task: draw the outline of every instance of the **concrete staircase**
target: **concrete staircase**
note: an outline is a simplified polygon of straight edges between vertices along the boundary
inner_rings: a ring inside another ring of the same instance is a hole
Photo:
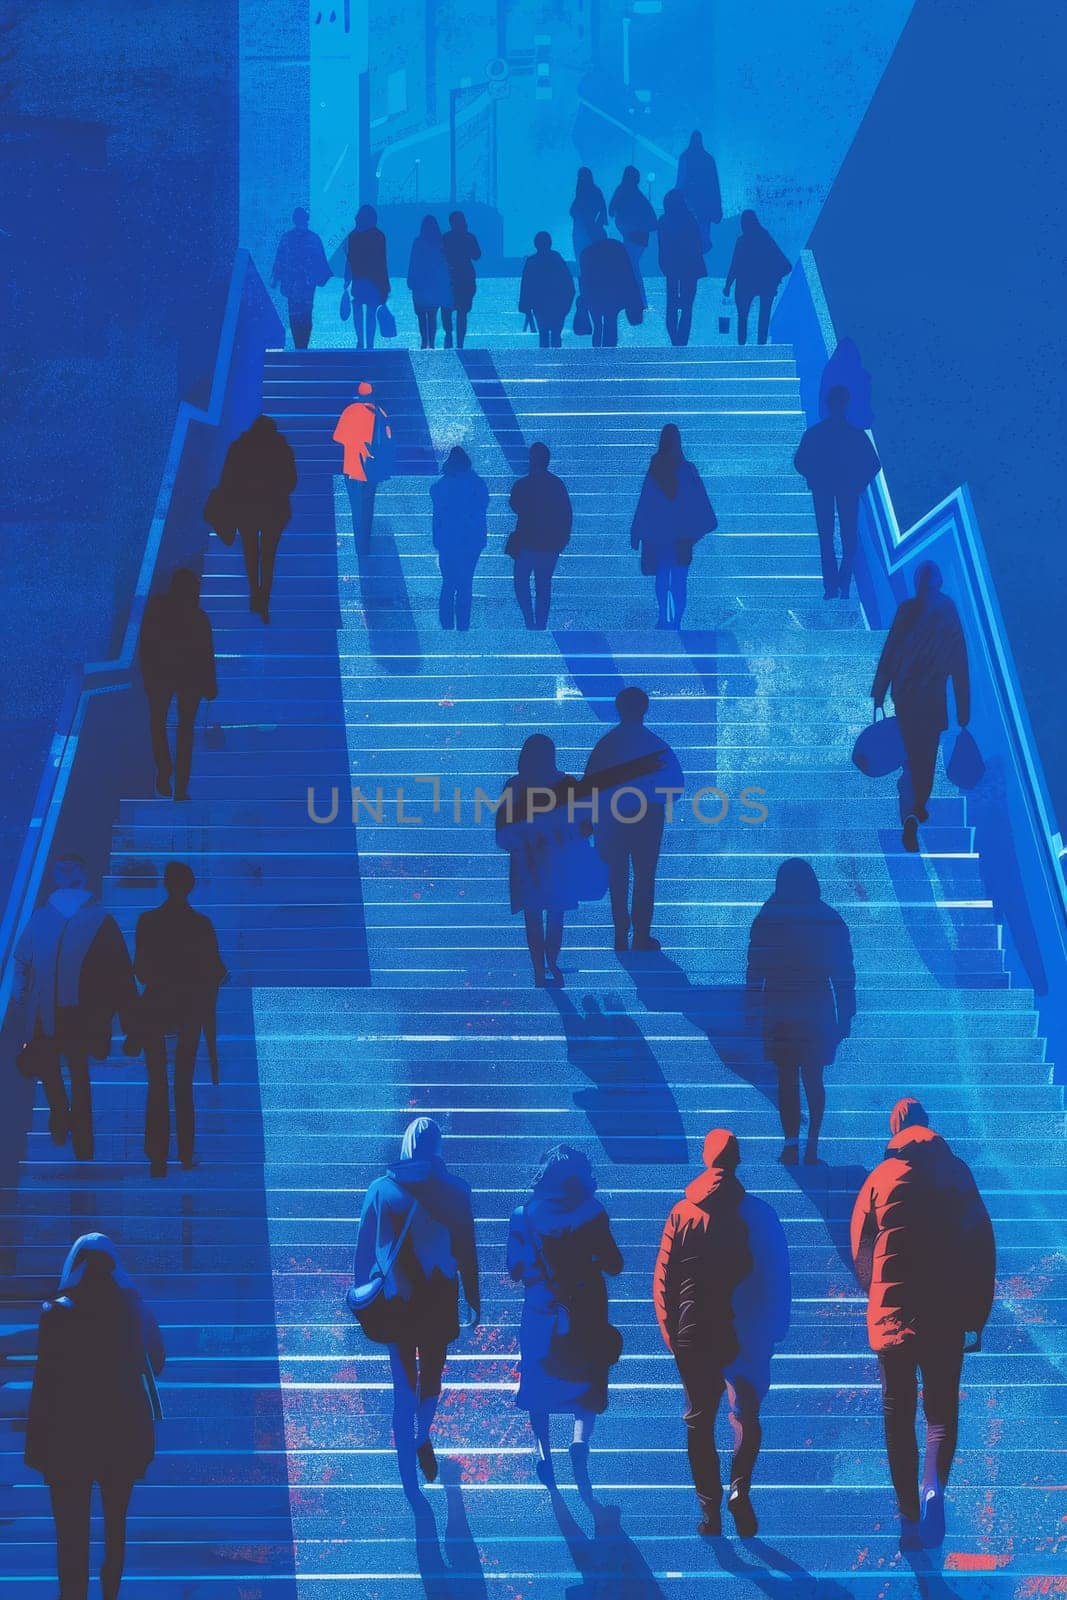
[[[3,1195],[10,1365],[2,1448],[9,1593],[47,1594],[52,1552],[45,1490],[20,1465],[33,1319],[73,1233],[95,1225],[113,1233],[160,1314],[170,1349],[158,1459],[133,1499],[128,1591],[157,1596],[578,1597],[1026,1595],[1057,1585],[1063,1401],[1063,1113],[1029,993],[1012,985],[963,801],[939,780],[921,857],[900,853],[893,785],[865,783],[849,763],[879,645],[855,605],[822,602],[810,508],[790,458],[803,424],[791,351],[785,346],[542,352],[508,344],[503,313],[465,354],[324,350],[268,357],[264,403],[296,447],[301,482],[280,552],[270,628],[247,612],[239,554],[212,543],[204,580],[220,653],[220,696],[200,737],[190,807],[130,800],[117,824],[107,898],[129,932],[171,854],[191,860],[235,978],[222,1001],[223,1084],[198,1083],[200,1170],[151,1184],[142,1154],[140,1068],[118,1061],[97,1072],[98,1160],[83,1170],[51,1146],[39,1104],[18,1191]],[[984,1189],[998,1235],[1001,1289],[981,1355],[970,1358],[944,1562],[900,1556],[881,1433],[878,1385],[844,1237],[854,1191],[885,1145],[888,1107],[903,1092],[917,1093]],[[744,1183],[779,1209],[791,1243],[794,1326],[775,1363],[757,1483],[760,1540],[698,1540],[677,1381],[652,1319],[648,1285],[662,1221],[717,1123],[739,1133]],[[528,731],[550,732],[566,769],[579,771],[627,682],[651,693],[650,722],[678,749],[691,795],[715,785],[730,802],[720,823],[698,821],[687,802],[668,831],[658,882],[659,956],[615,957],[606,902],[567,916],[563,991],[535,992],[489,816],[474,821],[474,788],[496,795]],[[483,1326],[454,1347],[438,1424],[443,1483],[428,1491],[437,1522],[414,1527],[390,1448],[388,1364],[341,1309],[362,1193],[422,1110],[444,1125],[449,1161],[473,1184],[484,1277]],[[609,1511],[591,1520],[559,1463],[569,1513],[557,1519],[533,1472],[527,1421],[512,1406],[520,1296],[502,1272],[507,1220],[546,1145],[566,1138],[589,1151],[627,1264],[611,1298],[627,1346],[593,1442],[592,1477]],[[782,1169],[771,1075],[740,1024],[746,933],[783,857],[805,855],[852,930],[859,982],[857,1023],[830,1073],[823,1167]],[[697,549],[684,633],[653,632],[654,600],[627,540],[641,477],[663,421],[676,420],[717,506],[722,529]],[[561,560],[549,633],[526,633],[511,594],[506,492],[525,445],[545,438],[576,503],[575,539]],[[471,632],[439,631],[427,485],[445,448],[462,441],[493,491],[491,544],[479,567]],[[380,491],[370,553],[357,561],[330,434],[362,377],[373,380],[401,439],[400,474]],[[382,809],[351,822],[349,783]],[[323,816],[340,788],[337,821],[308,821],[308,785]],[[761,788],[765,822],[739,803],[746,785]]]

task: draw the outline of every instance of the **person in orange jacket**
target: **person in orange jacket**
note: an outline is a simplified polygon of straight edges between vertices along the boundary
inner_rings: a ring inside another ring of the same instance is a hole
[[[919,1100],[909,1097],[897,1102],[890,1115],[891,1137],[882,1162],[861,1187],[851,1218],[851,1246],[857,1276],[868,1297],[867,1323],[870,1346],[879,1359],[887,1452],[901,1520],[902,1549],[939,1546],[945,1531],[944,1494],[956,1446],[960,1379],[966,1331],[975,1330],[979,1337],[991,1310],[995,1278],[995,1243],[991,1222],[970,1170],[929,1125],[929,1117]],[[918,1452],[915,1431],[918,1375],[921,1371],[927,1433],[921,1488],[918,1484]]]

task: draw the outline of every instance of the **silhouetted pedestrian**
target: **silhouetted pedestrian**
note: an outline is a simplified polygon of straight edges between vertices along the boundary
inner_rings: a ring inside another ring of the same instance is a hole
[[[308,348],[311,333],[315,290],[327,283],[332,275],[321,238],[309,228],[309,212],[299,207],[292,214],[293,227],[281,236],[272,271],[271,286],[280,288],[287,301],[290,328],[295,348],[302,351]]]
[[[717,518],[697,468],[684,456],[678,427],[669,423],[662,428],[658,449],[651,458],[631,527],[631,547],[641,551],[641,572],[654,577],[658,611],[657,628],[681,628],[686,605],[688,578],[694,544],[718,527]]]
[[[518,310],[528,318],[532,317],[538,330],[540,348],[560,348],[563,324],[574,299],[575,290],[573,276],[562,256],[552,248],[552,236],[542,230],[534,236],[535,254],[526,259],[521,277]]]
[[[791,272],[791,265],[771,235],[762,226],[753,210],[744,210],[740,218],[741,232],[736,242],[724,287],[724,297],[728,297],[731,289],[735,285],[735,300],[738,316],[738,343],[743,346],[747,341],[748,316],[754,299],[759,299],[757,337],[760,345],[767,343],[772,305],[780,283]]]
[[[507,1264],[511,1278],[524,1284],[524,1300],[520,1331],[520,1381],[514,1404],[528,1412],[537,1447],[535,1467],[539,1480],[555,1494],[557,1490],[551,1447],[551,1416],[560,1412],[574,1417],[574,1428],[570,1454],[575,1481],[582,1499],[592,1500],[588,1453],[596,1417],[607,1409],[609,1372],[621,1355],[622,1337],[611,1324],[605,1276],[618,1276],[624,1265],[605,1209],[595,1197],[596,1180],[586,1155],[562,1143],[545,1153],[529,1200],[513,1212],[508,1230]]]
[[[377,224],[377,212],[373,206],[363,204],[357,212],[354,229],[347,237],[345,249],[345,286],[350,295],[352,318],[357,350],[374,348],[379,308],[390,298],[391,286],[388,271],[386,237]]]
[[[969,1168],[929,1126],[928,1114],[918,1100],[906,1097],[893,1107],[885,1158],[861,1187],[851,1218],[851,1244],[858,1280],[868,1296],[867,1325],[870,1345],[879,1360],[887,1453],[900,1516],[902,1549],[941,1545],[945,1531],[944,1497],[957,1441],[960,1380],[966,1332],[977,1332],[976,1350],[991,1309],[995,1286],[996,1250],[991,1222]],[[915,1427],[918,1379],[921,1371],[927,1428],[925,1456],[920,1487]]]
[[[934,562],[922,562],[915,572],[915,596],[900,603],[882,650],[871,691],[876,708],[883,706],[887,691],[891,693],[907,761],[899,785],[903,847],[910,852],[918,851],[918,825],[927,820],[941,735],[948,726],[947,685],[952,680],[956,717],[959,727],[966,727],[970,719],[970,683],[967,645],[957,609],[952,600],[942,593],[942,574]]]
[[[358,552],[367,550],[372,530],[375,496],[378,483],[389,476],[395,447],[391,424],[383,407],[371,398],[375,390],[370,382],[364,381],[357,385],[357,399],[341,413],[332,438],[343,446],[343,474],[350,503],[354,540]]]
[[[851,338],[846,337],[839,340],[833,353],[826,362],[821,376],[819,402],[820,416],[824,419],[830,415],[829,394],[834,387],[841,387],[849,392],[846,419],[852,426],[866,430],[873,426],[874,419],[871,400],[871,377],[864,367],[858,348]]]
[[[411,1122],[404,1133],[399,1159],[368,1187],[361,1213],[354,1260],[354,1289],[349,1301],[369,1339],[388,1346],[393,1392],[392,1429],[402,1487],[410,1500],[420,1500],[416,1460],[428,1483],[438,1478],[438,1466],[431,1438],[448,1348],[460,1333],[459,1296],[460,1283],[468,1306],[467,1326],[476,1326],[480,1317],[479,1279],[470,1188],[447,1169],[442,1154],[442,1136],[438,1123],[422,1115]],[[360,1313],[355,1304],[360,1288],[382,1280],[379,1295]]]
[[[104,910],[88,888],[84,860],[69,853],[58,856],[54,866],[55,890],[30,918],[19,937],[14,952],[14,983],[7,1021],[17,1043],[27,1052],[32,1074],[41,1080],[49,1106],[49,1130],[54,1143],[61,1146],[71,1137],[75,1158],[90,1161],[94,1148],[89,1057],[103,1061],[110,1053],[114,1017],[119,1014],[125,1024],[137,1001],[133,970],[124,938],[114,918]],[[69,1098],[61,1066],[65,1060],[70,1081]]]
[[[618,317],[624,310],[631,325],[639,325],[643,319],[644,299],[642,288],[625,245],[616,240],[605,237],[589,245],[582,254],[579,264],[579,286],[580,306],[587,312],[591,322],[592,343],[594,347],[615,347],[618,343]]]
[[[693,308],[698,281],[708,274],[703,252],[708,247],[703,242],[698,224],[679,189],[672,189],[664,195],[664,211],[658,222],[658,254],[660,268],[665,277],[666,295],[666,326],[671,345],[687,346],[691,332]]]
[[[629,255],[640,290],[642,307],[647,305],[641,269],[641,259],[650,237],[657,227],[656,216],[650,201],[640,188],[640,173],[636,167],[627,166],[610,202],[609,211]]]
[[[608,870],[615,951],[627,951],[632,926],[635,951],[655,951],[662,948],[651,932],[655,895],[655,878],[662,841],[668,792],[673,790],[676,800],[685,783],[677,756],[666,742],[643,725],[650,701],[644,690],[631,685],[615,696],[619,723],[598,741],[586,762],[585,779],[653,753],[659,757],[658,769],[619,788],[599,790],[594,826],[597,849]]]
[[[569,211],[572,221],[572,242],[575,264],[578,265],[587,246],[605,237],[608,213],[604,194],[595,183],[591,170],[585,166],[578,170],[575,196]]]
[[[192,758],[195,722],[201,699],[214,700],[217,695],[216,665],[211,622],[200,604],[200,577],[189,569],[179,569],[173,573],[168,590],[149,599],[145,608],[139,639],[139,660],[148,702],[151,740],[156,772],[156,792],[169,797],[174,779],[174,799],[187,802]],[[177,699],[176,749],[173,765],[167,733],[167,720],[171,704]]]
[[[240,535],[249,586],[249,608],[268,624],[270,620],[269,608],[278,543],[291,517],[290,496],[298,484],[294,453],[273,419],[263,414],[230,444],[219,483],[219,496],[229,508]]]
[[[420,332],[420,349],[433,349],[435,344],[438,310],[450,311],[453,303],[450,272],[444,249],[443,236],[436,218],[428,214],[422,222],[419,233],[412,244],[409,260],[407,284],[411,294]]]
[[[805,477],[812,494],[819,539],[825,598],[849,598],[857,549],[859,498],[880,471],[880,462],[865,431],[847,422],[848,391],[837,386],[828,393],[828,418],[811,426],[804,434],[793,460],[797,471]],[[834,544],[834,519],[835,503],[841,543],[841,560],[838,566]]]
[[[808,1130],[804,1160],[808,1165],[818,1162],[818,1140],[825,1109],[824,1068],[833,1062],[838,1044],[849,1035],[856,1008],[854,968],[849,930],[840,915],[822,900],[817,876],[807,861],[793,857],[779,865],[774,892],[753,921],[749,939],[746,983],[750,1015],[761,1028],[765,1058],[777,1068],[779,1112],[784,1139],[781,1162],[794,1166],[799,1160],[800,1084],[802,1080],[808,1104]]]
[[[442,242],[451,288],[451,306],[455,311],[455,346],[460,349],[464,348],[468,318],[476,291],[476,272],[474,263],[481,258],[481,247],[475,235],[469,230],[464,213],[455,210],[449,217],[449,229],[444,233]],[[453,346],[452,309],[446,306],[442,313],[445,336],[445,349]]]
[[[433,509],[432,535],[439,562],[442,583],[439,600],[439,620],[442,628],[466,631],[470,625],[473,577],[478,560],[487,543],[487,512],[489,496],[485,481],[473,470],[469,455],[459,446],[454,446],[445,460],[440,477],[431,485],[430,492]]]
[[[143,1477],[155,1454],[154,1423],[161,1415],[155,1380],[164,1367],[165,1350],[158,1323],[120,1262],[114,1243],[102,1233],[88,1233],[76,1240],[64,1263],[55,1298],[44,1303],[39,1321],[37,1355],[27,1421],[25,1463],[44,1477],[49,1487],[55,1528],[61,1600],[85,1600],[89,1582],[91,1496],[94,1483],[99,1485],[104,1525],[104,1558],[100,1574],[102,1600],[117,1600],[124,1566],[127,1512],[135,1480]]]
[[[554,741],[544,734],[533,734],[526,739],[520,752],[517,772],[506,784],[495,815],[496,844],[509,853],[509,892],[511,913],[522,912],[535,986],[564,982],[559,963],[564,927],[564,913],[585,901],[601,898],[606,888],[605,875],[589,839],[591,823],[579,820],[567,802],[576,780],[558,768]]]
[[[717,168],[714,158],[704,147],[701,132],[694,131],[688,145],[679,158],[676,182],[676,187],[683,195],[687,206],[699,225],[703,252],[707,252],[711,245],[710,228],[722,221],[722,202]]]
[[[193,1078],[200,1037],[215,1014],[218,988],[228,974],[219,954],[216,932],[210,918],[192,909],[187,901],[197,881],[187,864],[170,860],[164,870],[165,903],[140,915],[136,930],[134,972],[145,988],[138,1007],[135,1039],[144,1046],[147,1076],[144,1149],[154,1178],[166,1175],[170,1141],[170,1122],[167,1068],[167,1035],[176,1035],[173,1093],[178,1157],[186,1171],[196,1165]]]
[[[698,1530],[704,1537],[721,1535],[722,1486],[715,1437],[716,1418],[724,1390],[727,1394],[734,1447],[727,1504],[741,1538],[754,1537],[759,1527],[749,1491],[762,1439],[759,1410],[770,1387],[770,1363],[776,1346],[788,1333],[791,1296],[788,1251],[783,1228],[771,1206],[746,1192],[735,1175],[741,1157],[735,1134],[723,1128],[708,1133],[703,1148],[705,1171],[687,1186],[683,1199],[673,1207],[666,1222],[654,1270],[653,1299],[661,1333],[676,1362],[685,1392],[688,1457],[702,1515]]]
[[[543,442],[536,442],[529,447],[529,474],[515,481],[508,501],[518,520],[507,541],[504,552],[514,560],[514,592],[527,629],[546,629],[550,610],[552,579],[560,554],[570,541],[573,519],[570,497],[562,480],[549,471],[550,451]]]

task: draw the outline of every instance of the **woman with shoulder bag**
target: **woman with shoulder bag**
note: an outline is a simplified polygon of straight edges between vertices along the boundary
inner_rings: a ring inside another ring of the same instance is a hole
[[[402,1487],[409,1500],[419,1496],[416,1460],[428,1482],[436,1480],[438,1468],[430,1433],[441,1392],[442,1376],[449,1344],[459,1336],[458,1296],[461,1281],[469,1312],[466,1326],[477,1326],[481,1313],[470,1186],[449,1172],[441,1155],[442,1133],[436,1121],[419,1116],[405,1130],[399,1160],[368,1187],[361,1216],[355,1254],[354,1281],[346,1301],[370,1340],[388,1346],[393,1386],[393,1435]]]
[[[622,1353],[622,1335],[611,1325],[604,1275],[617,1276],[624,1266],[606,1211],[595,1198],[596,1180],[586,1155],[563,1143],[546,1152],[529,1200],[511,1215],[506,1262],[512,1279],[523,1282],[524,1300],[520,1332],[521,1371],[516,1406],[528,1412],[537,1445],[536,1474],[549,1491],[557,1492],[551,1449],[551,1415],[562,1412],[574,1416],[574,1432],[570,1452],[575,1479],[583,1499],[592,1500],[588,1458],[595,1418],[608,1408],[608,1373]]]
[[[654,577],[658,607],[657,629],[680,628],[686,604],[688,575],[694,544],[718,527],[717,518],[697,468],[684,456],[678,427],[669,423],[662,428],[658,449],[650,461],[631,528],[631,547],[641,551],[641,573]]]
[[[40,1319],[36,1365],[27,1421],[25,1459],[48,1483],[55,1523],[61,1600],[84,1600],[88,1590],[90,1505],[93,1483],[99,1484],[104,1518],[105,1554],[100,1576],[103,1600],[117,1600],[124,1565],[127,1510],[134,1482],[144,1475],[155,1454],[154,1424],[162,1415],[154,1379],[164,1366],[165,1352],[158,1325],[120,1261],[114,1243],[102,1233],[89,1233],[76,1240],[64,1263],[55,1299],[44,1303]]]

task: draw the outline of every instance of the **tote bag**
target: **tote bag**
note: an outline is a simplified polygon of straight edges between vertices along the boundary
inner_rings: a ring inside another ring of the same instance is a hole
[[[880,720],[877,708],[874,719],[860,734],[855,743],[852,754],[853,763],[867,777],[883,777],[901,768],[905,760],[905,752],[897,718],[888,716],[882,711]]]

